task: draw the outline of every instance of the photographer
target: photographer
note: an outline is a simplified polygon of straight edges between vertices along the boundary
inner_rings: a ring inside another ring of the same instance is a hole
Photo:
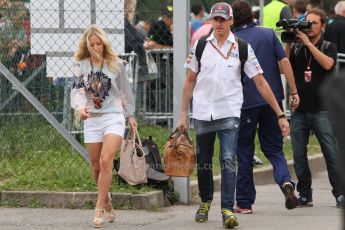
[[[337,169],[339,161],[339,156],[337,152],[336,143],[333,133],[333,128],[328,118],[328,113],[321,105],[321,99],[318,93],[321,85],[333,70],[336,62],[337,52],[336,45],[323,39],[323,34],[326,24],[326,16],[323,10],[317,9],[313,9],[307,13],[306,20],[311,22],[311,28],[303,31],[295,30],[296,35],[299,43],[292,45],[288,44],[287,49],[290,54],[290,61],[293,68],[296,83],[300,98],[300,104],[292,114],[291,119],[291,141],[292,145],[295,171],[298,180],[297,189],[299,193],[298,200],[298,206],[312,206],[312,190],[311,186],[312,182],[311,174],[308,163],[307,152],[307,146],[309,139],[310,129],[314,132],[320,144],[322,152],[326,161],[330,183],[332,187],[332,192],[336,200],[336,207],[344,207],[344,197],[341,193]]]

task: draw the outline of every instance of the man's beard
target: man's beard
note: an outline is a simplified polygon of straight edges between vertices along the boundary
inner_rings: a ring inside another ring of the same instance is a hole
[[[311,36],[310,37],[307,33],[307,35],[309,39],[309,40],[314,41],[316,40],[314,39],[317,39],[320,35],[322,33],[317,33],[319,34],[314,34]]]

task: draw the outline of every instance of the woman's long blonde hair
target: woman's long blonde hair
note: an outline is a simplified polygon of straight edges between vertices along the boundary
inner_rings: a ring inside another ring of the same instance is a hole
[[[92,51],[90,44],[90,40],[89,42],[90,37],[94,35],[100,38],[104,46],[103,57],[104,59],[107,63],[108,67],[111,72],[117,72],[119,71],[119,67],[117,64],[118,57],[116,53],[112,47],[107,34],[100,26],[93,24],[88,27],[85,30],[83,34],[80,39],[79,46],[74,56],[77,61],[80,61],[90,57],[91,56],[90,49],[91,51],[93,56],[98,56],[98,54]]]

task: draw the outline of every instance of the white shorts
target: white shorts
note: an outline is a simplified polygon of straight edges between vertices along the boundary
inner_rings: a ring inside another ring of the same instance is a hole
[[[125,118],[123,114],[121,113],[105,113],[107,114],[97,115],[93,115],[89,118],[84,121],[84,143],[96,143],[103,142],[103,138],[105,135],[110,133],[118,135],[122,137],[123,138],[125,130]]]

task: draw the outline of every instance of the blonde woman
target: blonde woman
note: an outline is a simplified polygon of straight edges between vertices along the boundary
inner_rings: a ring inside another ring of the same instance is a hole
[[[124,68],[122,60],[118,58],[109,41],[106,32],[100,27],[96,25],[90,25],[84,32],[80,40],[79,46],[75,54],[75,58],[78,63],[74,68],[74,81],[71,98],[72,106],[79,115],[80,119],[84,120],[84,139],[91,162],[93,174],[98,190],[98,195],[93,222],[94,226],[98,228],[102,226],[106,215],[111,223],[115,218],[115,214],[112,204],[111,198],[108,193],[111,182],[113,161],[115,154],[120,148],[125,129],[125,118],[133,131],[138,127],[133,115],[135,110],[134,98]]]

